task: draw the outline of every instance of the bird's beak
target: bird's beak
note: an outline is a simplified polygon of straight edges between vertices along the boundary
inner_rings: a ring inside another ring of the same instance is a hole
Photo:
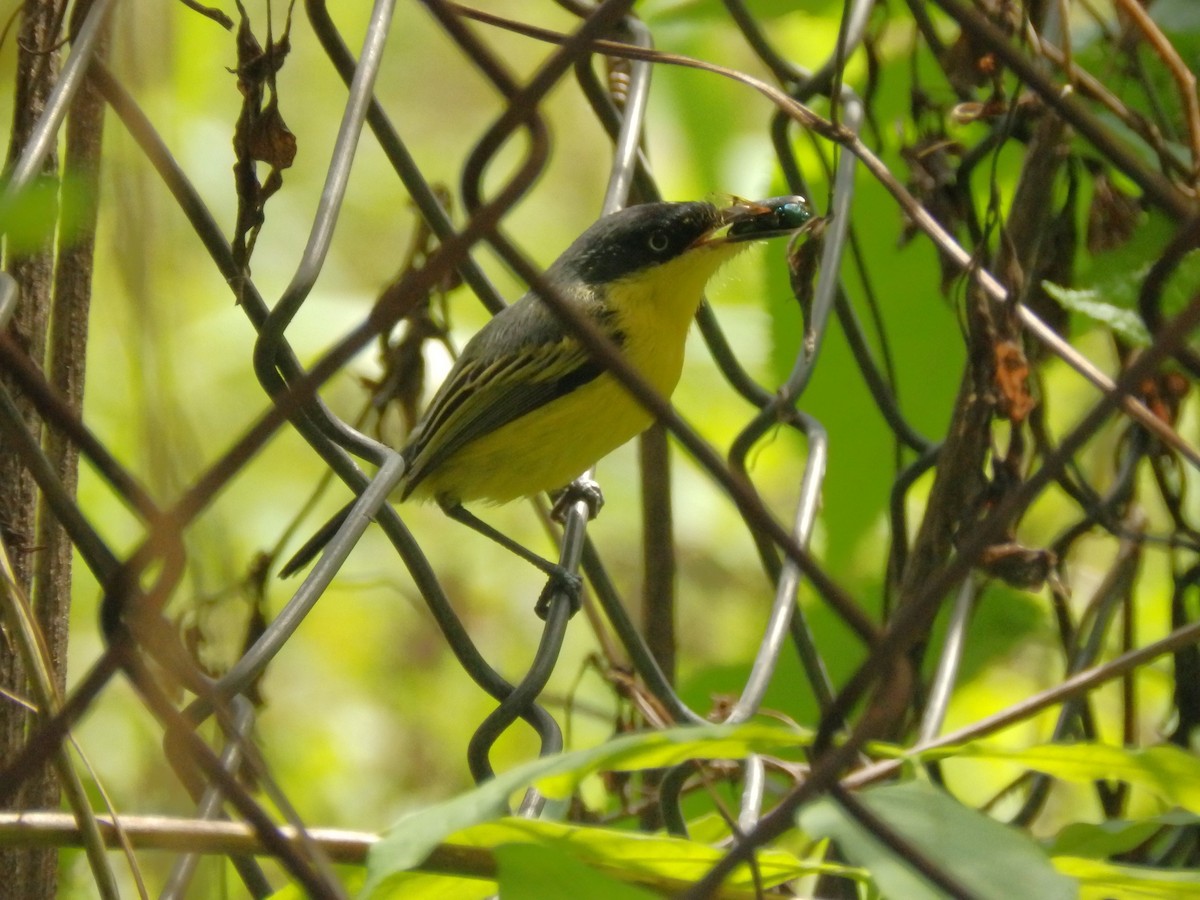
[[[748,201],[737,198],[727,207],[721,210],[720,223],[702,235],[696,242],[696,246],[712,244],[759,240],[792,233],[804,226],[814,216],[806,198],[798,196],[780,196],[757,201]]]

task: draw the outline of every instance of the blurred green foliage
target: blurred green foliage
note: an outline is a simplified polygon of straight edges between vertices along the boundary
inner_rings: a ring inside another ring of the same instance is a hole
[[[272,771],[304,821],[374,832],[471,787],[464,754],[470,735],[495,706],[463,673],[389,544],[373,529],[266,676],[257,736]],[[119,124],[109,117],[85,419],[106,446],[164,503],[178,497],[269,405],[252,373],[253,331],[174,202]],[[900,408],[917,431],[936,442],[947,432],[965,361],[961,283],[944,284],[937,256],[927,240],[905,240],[906,224],[889,192],[860,171],[851,222],[868,279],[847,261],[841,274],[878,359],[887,345]],[[233,36],[185,7],[133,0],[117,7],[111,65],[145,110],[228,234],[235,218],[231,138],[239,104]],[[760,641],[771,591],[737,511],[681,452],[675,458],[680,696],[702,713],[737,694]],[[237,659],[257,596],[247,578],[259,554],[271,550],[325,470],[297,435],[284,430],[233,480],[188,533],[188,576],[171,609],[215,672]],[[829,431],[830,457],[814,554],[853,598],[874,614],[883,611],[890,492],[899,468],[895,445],[839,327],[833,326],[801,406]],[[786,192],[768,136],[773,107],[749,88],[705,72],[662,66],[655,70],[645,145],[655,176],[668,199],[700,198],[721,191],[756,198]],[[421,8],[401,3],[376,92],[427,177],[459,196],[462,162],[505,104]],[[308,363],[361,320],[400,265],[416,220],[402,186],[371,136],[363,136],[329,260],[288,338]],[[280,110],[298,140],[298,158],[269,204],[252,265],[255,283],[271,303],[283,293],[301,256],[323,181],[346,92],[299,11],[279,79]],[[542,583],[538,573],[426,507],[404,513],[485,658],[514,682],[526,672],[541,632],[531,608]],[[946,726],[973,722],[1062,679],[1050,594],[990,584],[981,597]],[[554,139],[549,166],[505,222],[504,228],[538,264],[546,265],[595,217],[605,190],[610,144],[573,83],[563,83],[542,106]],[[159,728],[125,683],[106,689],[76,733],[80,747],[118,811],[189,815],[193,805],[164,762]],[[804,336],[781,245],[748,252],[715,280],[709,297],[742,365],[770,390],[788,378]],[[928,90],[948,105],[954,95],[906,16],[894,9],[877,14],[867,142],[903,181],[905,149],[923,135],[911,112],[914,90]],[[1132,310],[1143,275],[1174,232],[1174,222],[1141,212],[1132,240],[1113,250],[1080,255],[1075,290],[1106,306],[1073,306],[1075,342],[1111,368],[1111,310]],[[579,749],[605,742],[629,708],[589,659],[601,646],[581,615],[575,620],[544,700]],[[770,78],[716,0],[640,4],[658,47]],[[627,446],[599,466],[608,505],[590,531],[632,606],[641,596],[636,452]],[[704,437],[725,451],[753,412],[724,381],[695,335],[675,404]],[[747,5],[785,57],[813,67],[834,51],[842,2],[761,0]],[[774,512],[789,521],[808,447],[782,428],[755,450],[751,475]],[[10,254],[72,226],[71,191],[40,182],[22,197],[8,238]],[[865,649],[807,587],[800,596],[835,685],[846,681]],[[93,472],[84,468],[80,502],[111,546],[125,554],[142,538],[139,524]],[[534,896],[531,878],[549,873],[584,884],[578,862],[546,849],[500,851],[500,884],[515,896]],[[99,585],[77,564],[69,676],[77,679],[101,651],[95,621]],[[809,727],[817,722],[816,702],[789,647],[764,701],[767,712]],[[1096,397],[1059,363],[1046,364],[1041,388],[1051,433],[1061,435]],[[380,374],[374,346],[322,391],[334,411],[353,422],[367,403],[364,381]],[[1145,566],[1136,631],[1157,636],[1165,630],[1170,564],[1161,553]],[[1019,149],[1007,148],[971,175],[979,209],[1011,199],[1022,162]],[[793,129],[792,145],[817,210],[828,210],[834,152]],[[521,80],[553,51],[524,37],[472,25]],[[1070,559],[1079,609],[1112,560],[1116,540],[1097,536]],[[1150,670],[1142,680],[1138,735],[1153,741],[1170,713],[1170,677]],[[1154,11],[1187,60],[1200,45],[1200,23],[1189,0],[1159,0]],[[1022,524],[1022,538],[1046,543],[1073,514],[1060,491],[1050,490]],[[487,520],[543,553],[552,548],[527,504],[486,512]],[[946,780],[970,802],[983,803],[1006,785],[1012,770],[999,767],[961,777],[950,764]],[[556,5],[497,0],[488,10],[567,31],[576,20]],[[459,346],[485,319],[481,304],[462,288],[447,301],[452,338]],[[518,726],[497,745],[491,760],[502,772],[537,755],[532,734]],[[1095,812],[1083,795],[1064,793],[1040,828],[1077,827]],[[1195,295],[1200,265],[1191,257],[1171,282],[1163,307],[1169,316]],[[226,862],[206,860],[197,891],[241,896]],[[1108,487],[1115,437],[1106,431],[1084,463],[1098,488]],[[64,896],[87,896],[91,880],[80,854],[64,855]],[[472,254],[510,300],[524,289],[486,248]],[[366,4],[338,4],[332,11],[352,47],[366,24]],[[1078,64],[1102,72],[1109,43],[1081,28]],[[1172,90],[1159,74],[1121,96],[1140,111]],[[484,179],[485,193],[500,183],[525,150],[517,140],[501,154]],[[1012,744],[1045,739],[1054,717],[1047,712],[1006,734]],[[278,612],[296,585],[269,581],[264,600],[268,617]],[[978,122],[950,122],[945,139],[971,145],[983,132]],[[908,500],[908,525],[914,532],[931,479],[926,475]],[[1096,711],[1104,736],[1119,736],[1116,705],[1105,699]],[[869,69],[859,53],[848,62],[846,84],[865,91]],[[600,818],[617,812],[613,793],[587,788]],[[334,486],[310,520],[316,522],[348,499]],[[5,97],[11,96],[11,40],[0,48]],[[265,4],[248,4],[257,31],[265,34]],[[710,814],[713,798],[697,794],[687,811]],[[1150,529],[1169,528],[1168,513],[1152,507]],[[448,359],[430,354],[431,388]],[[1194,431],[1194,403],[1182,421]]]

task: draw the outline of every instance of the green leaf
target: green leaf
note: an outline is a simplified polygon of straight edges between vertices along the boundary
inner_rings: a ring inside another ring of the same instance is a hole
[[[701,877],[725,854],[722,849],[682,838],[510,817],[469,827],[448,837],[444,845],[449,848],[472,848],[495,850],[515,844],[535,844],[592,869],[608,873],[621,882],[638,881],[669,890],[679,890]],[[829,874],[858,879],[865,877],[861,870],[817,860],[806,860],[784,850],[764,849],[756,855],[758,876],[764,886],[771,887],[805,875]],[[413,895],[415,873],[402,872],[389,874],[378,886],[371,885],[364,896],[387,898]],[[453,897],[489,882],[443,876],[422,876],[445,884],[445,891],[456,885]],[[725,881],[728,887],[753,889],[755,876],[747,866],[739,866]],[[437,883],[421,896],[437,896]]]
[[[1096,293],[1096,299],[1121,308],[1136,310],[1142,284],[1151,267],[1178,231],[1178,224],[1161,213],[1153,212],[1142,217],[1131,239],[1120,246],[1085,259],[1076,287]],[[1161,305],[1165,317],[1183,310],[1200,288],[1200,253],[1194,251],[1186,255],[1171,275],[1162,291]]]
[[[497,894],[496,880],[420,872],[404,872],[389,878],[386,887],[374,894],[379,900],[484,900]]]
[[[1041,848],[1029,837],[959,803],[945,793],[921,782],[907,782],[868,790],[857,795],[867,808],[903,839],[977,897],[1004,900],[1018,896],[1046,900],[1074,898],[1078,895],[1077,883],[1056,871]],[[947,896],[914,870],[907,861],[888,848],[831,799],[822,799],[803,808],[798,815],[799,826],[809,835],[835,839],[842,853],[851,861],[867,868],[882,894],[886,897],[923,900]]]
[[[1100,299],[1101,295],[1097,289],[1071,289],[1060,286],[1048,281],[1043,281],[1042,285],[1049,295],[1070,311],[1080,314],[1111,329],[1138,346],[1148,346],[1151,342],[1151,337],[1139,315],[1132,310]]]
[[[1052,861],[1059,872],[1077,880],[1081,886],[1080,900],[1171,900],[1200,894],[1200,873],[1195,870],[1159,869],[1114,864],[1086,858],[1059,856]]]
[[[1200,759],[1174,745],[1163,745],[1142,749],[1129,749],[1102,744],[1081,742],[1072,744],[1055,744],[1041,745],[1022,750],[1012,750],[977,744],[964,745],[947,755],[1012,761],[1057,778],[1078,783],[1088,783],[1098,780],[1120,781],[1152,792],[1168,804],[1181,807],[1195,813],[1200,813]]]
[[[538,759],[498,776],[466,794],[414,813],[398,822],[370,852],[364,896],[372,896],[392,874],[412,868],[424,860],[438,843],[456,831],[507,814],[510,796],[533,785],[548,799],[566,799],[584,777],[596,772],[669,767],[691,759],[738,759],[757,753],[780,755],[799,749],[812,738],[809,732],[756,723],[738,726],[717,725],[679,728],[624,736],[592,749]]]
[[[606,870],[623,881],[636,880],[661,886],[673,880],[679,888],[702,877],[724,854],[723,850],[693,840],[621,830],[509,817],[474,826],[451,836],[446,843],[453,846],[494,849],[515,843],[534,844],[553,849],[592,868]],[[767,849],[756,855],[759,877],[767,888],[804,875],[829,873],[855,878],[861,873],[845,866],[804,860],[787,851]],[[754,879],[749,867],[735,869],[725,883],[732,887],[753,887]]]
[[[1115,820],[1092,824],[1079,822],[1065,826],[1056,837],[1050,849],[1050,853],[1080,856],[1101,859],[1132,849],[1150,838],[1162,826],[1152,821],[1135,821]]]
[[[337,875],[345,892],[353,892],[360,888],[363,882],[365,874],[361,868],[348,866],[337,869]],[[311,895],[299,885],[293,882],[283,886],[278,890],[270,894],[268,900],[307,900]]]
[[[649,21],[673,22],[682,21],[701,26],[708,26],[715,22],[725,25],[728,21],[728,10],[719,0],[649,0],[638,5],[639,16]],[[760,22],[767,22],[796,11],[812,17],[817,11],[838,9],[836,0],[754,0],[745,4],[750,14]]]
[[[36,252],[49,246],[57,233],[62,244],[68,245],[76,240],[82,228],[90,222],[94,198],[89,187],[75,178],[64,178],[62,182],[50,176],[39,176],[18,194],[0,224],[0,233],[4,234],[10,252],[18,255]]]
[[[539,900],[543,898],[568,895],[565,886],[570,885],[569,896],[577,900],[652,900],[658,895],[634,886],[612,879],[574,859],[569,855],[545,846],[525,844],[512,844],[497,848],[496,854],[499,865],[499,879],[500,894],[507,900]]]
[[[58,196],[59,186],[55,179],[43,177],[32,182],[16,196],[8,213],[0,223],[0,232],[4,233],[11,252],[22,254],[34,252],[46,246],[53,238],[59,214]]]
[[[1113,820],[1096,823],[1075,822],[1065,826],[1054,839],[1048,849],[1052,855],[1104,858],[1131,850],[1143,843],[1165,827],[1193,826],[1200,822],[1200,817],[1181,810],[1175,810],[1161,815],[1139,820]]]

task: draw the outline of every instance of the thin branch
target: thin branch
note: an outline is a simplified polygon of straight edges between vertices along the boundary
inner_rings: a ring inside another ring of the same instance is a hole
[[[124,816],[120,817],[120,829],[136,849],[177,851],[226,856],[270,854],[252,828],[236,822],[154,816]],[[80,846],[81,835],[70,814],[45,811],[0,812],[0,846],[45,847]],[[494,852],[486,847],[440,844],[413,871],[474,879],[495,880],[498,870]],[[369,851],[380,839],[378,834],[329,828],[306,829],[305,843],[314,845],[333,863],[361,866],[367,864]],[[649,875],[631,869],[622,871],[608,870],[610,876],[633,883],[642,884],[671,896],[688,886],[686,881]],[[759,893],[747,889],[725,888],[711,895],[716,900],[754,900],[757,896],[769,900],[784,900],[792,894],[770,891]],[[116,845],[116,826],[111,816],[98,816],[101,831],[110,845]],[[279,831],[286,840],[297,841],[300,836],[290,826],[280,826]]]
[[[1197,93],[1197,81],[1195,75],[1180,56],[1176,49],[1162,32],[1139,0],[1116,0],[1121,11],[1127,15],[1159,56],[1177,84],[1189,135],[1192,158],[1192,174],[1193,188],[1200,177],[1200,97]]]

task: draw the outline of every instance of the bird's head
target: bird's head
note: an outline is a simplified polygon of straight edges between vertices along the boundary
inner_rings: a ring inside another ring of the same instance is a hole
[[[751,241],[792,233],[810,219],[813,213],[804,197],[786,196],[751,202],[735,198],[724,207],[707,202],[660,202],[635,205],[597,220],[557,260],[554,275],[569,281],[594,286],[612,284],[686,257],[695,258],[699,267],[711,271]]]

